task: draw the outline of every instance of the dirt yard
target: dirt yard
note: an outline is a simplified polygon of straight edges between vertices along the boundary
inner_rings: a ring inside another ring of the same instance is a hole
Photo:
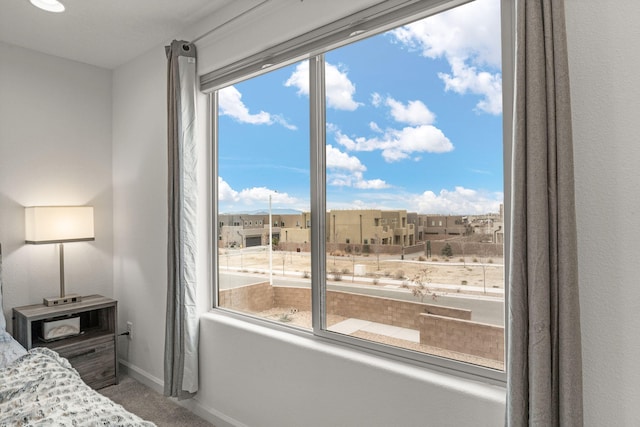
[[[493,290],[504,290],[504,267],[502,258],[483,258],[472,256],[445,258],[438,256],[428,258],[418,255],[410,255],[401,260],[399,256],[382,255],[355,256],[338,253],[340,254],[327,254],[326,267],[328,280],[361,281],[380,285],[387,284],[391,281],[401,285],[410,285],[421,282],[427,286],[437,289],[439,284],[453,285],[458,293],[478,293],[477,287],[489,293]],[[222,249],[219,256],[220,266],[249,272],[267,272],[269,267],[268,253],[264,248],[254,249],[250,248],[244,250]],[[310,254],[305,252],[295,252],[273,251],[272,262],[274,275],[304,276],[310,274],[311,268]]]

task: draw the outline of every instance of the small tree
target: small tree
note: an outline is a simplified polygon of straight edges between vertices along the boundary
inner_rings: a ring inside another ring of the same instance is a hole
[[[452,247],[451,246],[449,243],[446,243],[444,247],[443,247],[441,251],[441,255],[447,257],[452,257],[453,255]]]
[[[429,286],[431,282],[430,274],[432,269],[426,268],[421,270],[411,279],[412,285],[409,285],[405,283],[402,284],[402,288],[409,289],[412,293],[414,297],[419,298],[421,303],[423,303],[425,296],[431,296],[432,300],[437,300],[437,294],[431,290]]]

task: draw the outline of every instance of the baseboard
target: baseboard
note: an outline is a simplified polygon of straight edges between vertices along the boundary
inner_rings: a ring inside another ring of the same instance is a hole
[[[124,373],[146,386],[163,395],[164,389],[164,381],[156,377],[134,365],[133,365],[126,361],[119,359],[119,365],[120,363],[119,369]]]
[[[244,424],[212,408],[207,407],[200,402],[197,393],[193,398],[180,400],[176,399],[172,399],[173,401],[189,410],[195,414],[213,424],[217,427],[249,427]],[[154,376],[140,368],[120,358],[119,363],[119,368],[122,372],[162,395],[164,391],[164,381]]]

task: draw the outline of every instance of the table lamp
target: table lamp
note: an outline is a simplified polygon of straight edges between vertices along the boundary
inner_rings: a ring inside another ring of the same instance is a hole
[[[25,243],[30,244],[52,244],[57,243],[59,247],[60,267],[60,296],[43,298],[43,303],[48,306],[59,305],[81,301],[81,296],[77,294],[65,295],[64,266],[64,243],[95,240],[94,233],[93,207],[89,206],[37,206],[25,208]]]

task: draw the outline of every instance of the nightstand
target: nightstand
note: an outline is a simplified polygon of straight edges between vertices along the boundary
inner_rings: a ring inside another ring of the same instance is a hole
[[[77,370],[84,381],[93,388],[97,389],[117,383],[118,368],[117,363],[117,301],[98,295],[84,296],[81,302],[49,307],[42,304],[37,304],[13,308],[13,337],[28,350],[34,347],[47,347],[57,352],[63,357],[67,358],[73,367]],[[79,316],[80,330],[79,335],[47,341],[43,339],[43,326],[45,322],[67,318]]]

